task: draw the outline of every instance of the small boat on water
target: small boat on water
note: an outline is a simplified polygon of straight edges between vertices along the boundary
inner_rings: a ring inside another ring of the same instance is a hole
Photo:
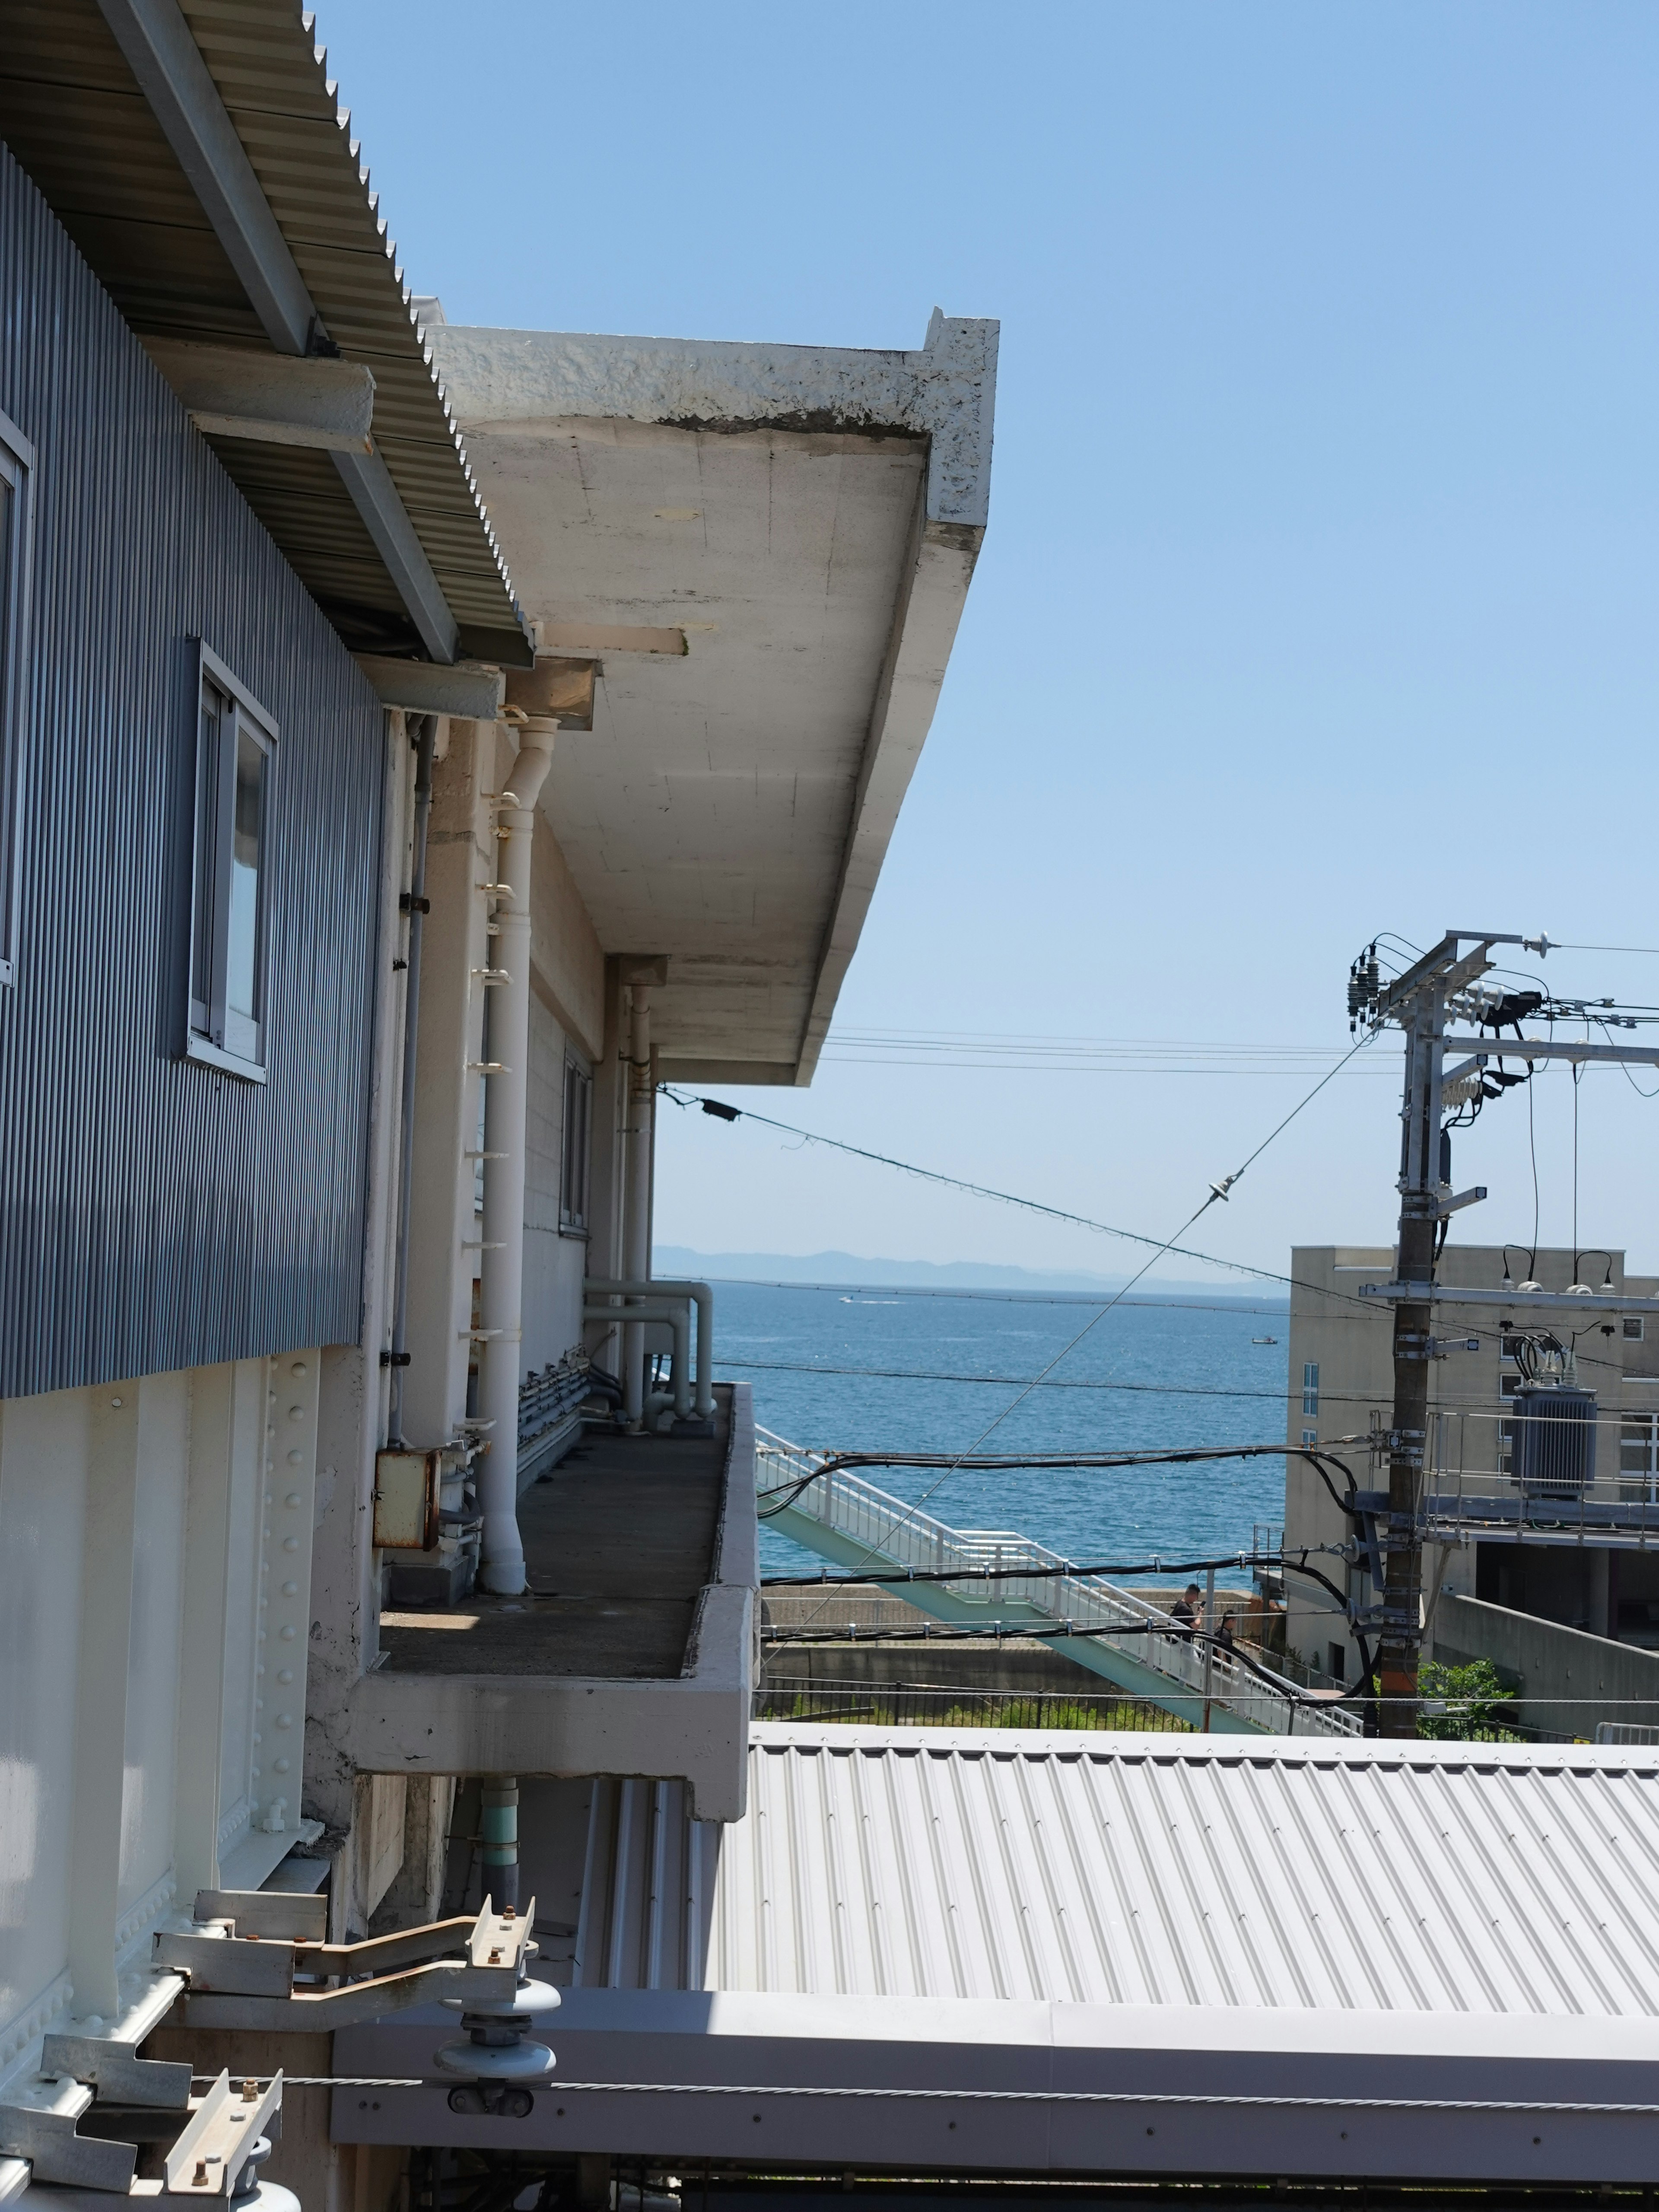
[[[1254,1346],[1274,1346],[1279,1341],[1276,1337],[1270,1335],[1254,1336],[1251,1340]]]

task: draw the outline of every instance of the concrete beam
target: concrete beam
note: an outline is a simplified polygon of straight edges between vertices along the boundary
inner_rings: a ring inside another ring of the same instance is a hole
[[[303,357],[151,337],[145,348],[202,432],[211,434],[317,449],[369,453],[375,381],[368,367],[342,359]]]
[[[494,722],[498,717],[503,697],[503,677],[498,669],[466,664],[445,665],[358,653],[356,662],[385,704],[416,713],[432,713],[476,721]]]

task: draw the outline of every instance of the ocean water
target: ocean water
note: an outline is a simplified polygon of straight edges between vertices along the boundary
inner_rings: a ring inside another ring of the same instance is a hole
[[[1203,1291],[1123,1303],[1105,1314],[1086,1299],[929,1295],[724,1283],[715,1285],[715,1375],[750,1383],[759,1425],[794,1443],[817,1449],[958,1452],[1000,1453],[1274,1443],[1285,1437],[1287,1317],[1285,1304],[1259,1296],[1234,1300]],[[863,1478],[960,1528],[1014,1529],[1081,1562],[1190,1559],[1250,1549],[1255,1526],[1283,1521],[1284,1461],[1278,1457],[1164,1468],[995,1471],[857,1469]],[[763,1572],[815,1571],[823,1561],[763,1526]],[[1015,1405],[1020,1386],[1086,1329],[1044,1385]],[[1218,1583],[1244,1587],[1249,1574],[1219,1571]]]

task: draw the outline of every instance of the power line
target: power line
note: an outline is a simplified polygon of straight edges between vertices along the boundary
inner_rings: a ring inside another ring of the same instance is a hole
[[[1106,1283],[1099,1291],[1027,1291],[988,1288],[939,1288],[899,1285],[776,1279],[732,1278],[700,1269],[701,1279],[735,1286],[855,1294],[884,1303],[907,1299],[957,1299],[1033,1304],[1094,1305],[1110,1286]],[[1231,1299],[1220,1303],[1192,1301],[1151,1295],[1121,1300],[1118,1311],[1184,1310],[1231,1314],[1286,1322],[1289,1305],[1279,1304],[1273,1308],[1254,1308]]]
[[[955,1372],[746,1359],[720,1355],[716,1365],[744,1371],[781,1372],[851,1378],[914,1380],[951,1384],[987,1384],[1007,1386],[1025,1383],[1024,1377],[996,1374],[976,1375]],[[1276,1390],[1127,1382],[1109,1378],[1043,1379],[1026,1387],[1063,1390],[1107,1391],[1158,1396],[1178,1395],[1285,1402],[1298,1395],[1292,1385]],[[1512,1413],[1506,1401],[1494,1401],[1484,1395],[1468,1397],[1437,1394],[1432,1401],[1436,1411],[1473,1409],[1510,1419]],[[1346,1394],[1321,1388],[1321,1403],[1383,1407],[1389,1394],[1384,1388],[1372,1394]],[[1622,1374],[1621,1364],[1586,1352],[1577,1354],[1579,1365],[1601,1365]]]
[[[978,1184],[780,1121],[758,1112],[698,1095],[680,1093],[669,1085],[661,1085],[664,1094],[684,1109],[695,1106],[724,1121],[747,1120],[815,1145],[889,1167],[914,1177],[1152,1249],[1153,1258],[1170,1255],[1186,1257],[1256,1279],[1301,1289],[1370,1311],[1370,1304],[1350,1293],[1187,1247],[1173,1240],[1163,1241],[1043,1203]],[[1148,1271],[1144,1266],[1124,1288],[1126,1291]],[[1243,1168],[1223,1180],[1231,1186],[1243,1171]],[[1304,1106],[1329,1078],[1326,1077],[1302,1103]],[[1195,1221],[1211,1201],[1189,1218]],[[1278,1134],[1293,1115],[1279,1124]],[[1366,1037],[1355,1050],[1372,1041]]]
[[[1223,1555],[1189,1559],[1081,1564],[1062,1559],[1050,1569],[1034,1569],[1030,1563],[1010,1567],[933,1570],[907,1570],[829,1577],[826,1574],[763,1577],[759,1587],[849,1589],[922,1583],[956,1583],[1016,1579],[1041,1580],[1063,1575],[1073,1577],[1181,1574],[1214,1569],[1285,1566],[1288,1556],[1282,1551],[1259,1553],[1241,1551]],[[1292,1547],[1291,1556],[1301,1560],[1315,1555],[1347,1556],[1345,1547],[1326,1545]]]

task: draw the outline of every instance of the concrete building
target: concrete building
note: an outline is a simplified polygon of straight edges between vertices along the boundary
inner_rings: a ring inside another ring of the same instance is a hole
[[[1659,1505],[1659,1346],[1651,1317],[1595,1312],[1570,1333],[1579,1385],[1595,1393],[1595,1480],[1572,1498],[1552,1499],[1510,1538],[1455,1527],[1457,1497],[1516,1496],[1514,1397],[1525,1383],[1516,1340],[1532,1317],[1448,1300],[1436,1309],[1439,1356],[1431,1365],[1431,1412],[1425,1490],[1453,1502],[1445,1540],[1426,1547],[1424,1569],[1425,1647],[1449,1658],[1500,1655],[1510,1671],[1518,1646],[1489,1609],[1650,1650],[1659,1649],[1659,1528],[1583,1526],[1579,1504]],[[1298,1247],[1292,1252],[1286,1440],[1293,1446],[1328,1445],[1365,1489],[1371,1481],[1367,1435],[1389,1424],[1393,1400],[1392,1311],[1358,1295],[1361,1285],[1389,1281],[1395,1261],[1391,1248]],[[1442,1285],[1490,1291],[1530,1278],[1556,1292],[1591,1274],[1593,1289],[1647,1299],[1659,1282],[1626,1273],[1624,1255],[1450,1244],[1437,1269]],[[1291,1568],[1285,1574],[1289,1644],[1311,1668],[1340,1680],[1354,1680],[1359,1656],[1334,1595]],[[1285,1547],[1345,1541],[1348,1522],[1312,1464],[1286,1462]],[[1567,1660],[1550,1661],[1557,1644],[1542,1633],[1523,1638],[1540,1699]],[[1366,1603],[1364,1569],[1346,1571],[1355,1602]],[[1315,1562],[1334,1581],[1345,1580],[1340,1561]]]

